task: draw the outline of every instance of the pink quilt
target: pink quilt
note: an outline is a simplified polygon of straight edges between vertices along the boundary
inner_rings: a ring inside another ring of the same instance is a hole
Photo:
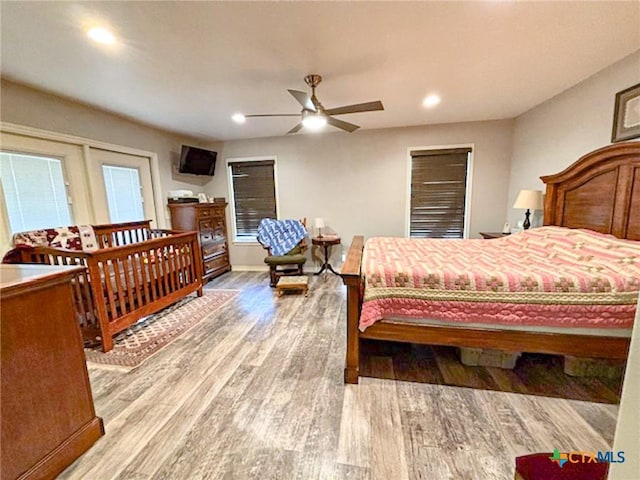
[[[624,240],[590,231],[555,227],[542,227],[494,240],[468,240],[372,238],[366,242],[363,257],[364,295],[360,324],[361,331],[382,318],[435,319],[449,321],[534,326],[607,328],[628,328],[632,327],[640,286],[640,242]]]

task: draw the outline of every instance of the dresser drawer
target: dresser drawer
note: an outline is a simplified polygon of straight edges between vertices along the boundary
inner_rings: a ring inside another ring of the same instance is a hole
[[[199,224],[198,222],[200,232],[201,231],[208,230],[212,230],[213,228],[214,223],[213,219],[209,218],[210,219],[200,220],[199,219]]]
[[[212,259],[204,261],[204,267],[205,273],[215,270],[228,267],[229,261],[228,263],[228,258],[227,254],[222,256],[216,257]]]
[[[211,213],[211,209],[209,208],[198,208],[198,218],[200,219],[204,219],[209,218],[212,216]]]
[[[227,246],[225,242],[219,242],[213,243],[206,243],[202,245],[202,253],[203,257],[208,257],[216,254],[223,253],[227,251]]]

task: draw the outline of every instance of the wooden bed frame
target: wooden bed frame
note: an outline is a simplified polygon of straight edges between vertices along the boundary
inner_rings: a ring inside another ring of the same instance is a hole
[[[474,348],[483,348],[517,352],[542,353],[616,359],[626,359],[630,340],[626,338],[567,334],[431,325],[416,325],[392,323],[380,321],[370,326],[362,333],[358,328],[363,295],[361,270],[364,236],[354,236],[340,275],[347,288],[347,345],[344,378],[346,383],[358,383],[359,371],[360,339],[368,339]],[[640,142],[625,142],[611,145],[587,154],[559,174],[540,177],[546,185],[544,211],[544,224],[576,228],[585,228],[627,239],[640,240]]]
[[[104,353],[113,349],[113,335],[127,328],[141,318],[169,306],[190,293],[197,292],[198,296],[202,296],[202,263],[197,232],[185,232],[151,229],[149,220],[144,221],[92,226],[100,249],[88,252],[40,246],[15,249],[19,256],[18,263],[33,263],[57,265],[81,265],[87,268],[75,276],[72,282],[77,317],[85,344],[101,343]]]

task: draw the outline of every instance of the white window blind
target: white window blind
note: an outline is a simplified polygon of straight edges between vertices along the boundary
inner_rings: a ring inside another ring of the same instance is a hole
[[[258,223],[264,218],[277,218],[275,187],[274,170],[275,161],[271,160],[256,161],[229,162],[229,167],[235,215],[236,239],[241,240],[256,240]]]
[[[468,156],[472,149],[468,148],[456,149],[412,151],[411,184],[410,237],[421,238],[464,238],[464,232]]]
[[[73,223],[69,206],[63,173],[61,160],[54,158],[5,152],[0,152],[0,175],[11,233],[54,227],[67,226]]]
[[[110,221],[116,223],[144,220],[143,199],[141,193],[141,186],[139,173],[136,168],[123,167],[117,166],[103,165],[103,174],[107,196]]]

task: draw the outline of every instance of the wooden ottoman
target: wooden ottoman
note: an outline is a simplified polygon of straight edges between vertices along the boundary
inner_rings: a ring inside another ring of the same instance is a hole
[[[276,285],[276,290],[279,297],[282,296],[285,291],[290,290],[296,290],[304,292],[305,296],[308,296],[308,276],[283,276],[278,279],[278,283]]]

